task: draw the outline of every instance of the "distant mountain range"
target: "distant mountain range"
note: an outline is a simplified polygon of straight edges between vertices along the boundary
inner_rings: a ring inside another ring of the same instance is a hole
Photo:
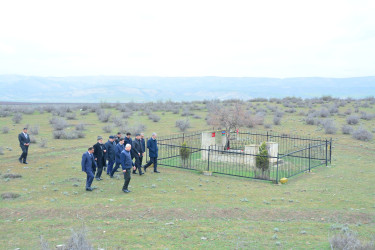
[[[244,77],[142,77],[120,76],[94,76],[72,77],[46,77],[11,75],[0,75],[0,102],[7,102],[81,102],[127,102],[132,101],[139,102],[156,101],[161,100],[184,101],[220,99],[229,99],[233,98],[245,100],[258,97],[269,98],[273,97],[280,98],[288,96],[292,96],[305,98],[318,97],[325,95],[330,95],[334,97],[346,97],[361,98],[375,95],[375,76],[348,78],[321,78],[317,77],[295,78],[266,78]]]

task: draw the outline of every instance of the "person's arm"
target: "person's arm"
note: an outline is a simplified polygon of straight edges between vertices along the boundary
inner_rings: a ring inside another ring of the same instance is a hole
[[[81,165],[82,169],[82,171],[87,172],[84,170],[86,170],[85,166],[86,160],[86,156],[85,153],[82,157]]]

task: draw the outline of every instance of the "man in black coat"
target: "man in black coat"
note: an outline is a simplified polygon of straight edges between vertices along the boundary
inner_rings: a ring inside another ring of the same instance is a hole
[[[98,136],[97,140],[98,142],[93,146],[94,150],[94,157],[97,164],[96,180],[101,181],[99,180],[103,180],[100,178],[103,170],[103,168],[105,165],[106,164],[105,159],[106,150],[104,144],[103,145],[103,140],[101,136]]]
[[[131,145],[132,145],[132,141],[131,134],[132,133],[128,132],[126,134],[124,145],[130,144]]]
[[[26,160],[27,158],[29,145],[30,143],[30,137],[28,133],[27,135],[27,128],[24,128],[22,133],[20,133],[18,137],[20,144],[21,150],[22,148],[22,153],[20,157],[19,158],[19,162],[21,163],[28,164]]]
[[[119,141],[122,137],[122,135],[120,131],[119,133],[118,131],[117,136],[115,140],[115,141],[116,146],[119,142]]]
[[[136,134],[136,137],[133,143],[131,150],[132,158],[135,158],[135,166],[138,170],[140,175],[143,175],[141,168],[142,167],[141,163],[140,158],[143,154],[143,151],[140,138],[140,134]],[[133,174],[136,174],[136,170],[133,170]]]
[[[124,149],[121,153],[121,163],[124,175],[124,177],[125,181],[123,186],[122,191],[126,193],[129,193],[128,186],[130,182],[131,178],[130,172],[132,167],[135,168],[134,165],[134,163],[132,162],[130,150],[131,150],[131,146],[132,145],[128,144],[125,147],[125,151]]]
[[[114,136],[109,136],[109,140],[105,143],[106,153],[106,157],[108,161],[107,168],[107,175],[109,175],[111,173],[113,166],[115,162],[115,149]]]
[[[82,165],[82,171],[83,171],[87,174],[86,187],[86,191],[92,191],[91,185],[93,181],[94,177],[94,175],[92,171],[93,167],[96,163],[93,157],[93,153],[94,151],[93,147],[89,147],[87,152],[85,152],[82,156],[81,167]]]

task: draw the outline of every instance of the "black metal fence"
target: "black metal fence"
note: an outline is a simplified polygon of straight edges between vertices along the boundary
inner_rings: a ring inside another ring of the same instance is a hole
[[[273,181],[278,183],[280,179],[284,177],[288,178],[303,172],[309,171],[313,168],[331,163],[332,147],[332,140],[327,140],[266,132],[264,133],[254,131],[248,132],[231,132],[229,143],[228,147],[221,145],[213,145],[206,148],[202,148],[202,131],[197,132],[186,133],[158,138],[159,153],[158,162],[161,165],[180,168],[202,171],[210,171],[216,173],[258,179],[263,179]],[[276,143],[278,147],[277,154],[266,156],[269,164],[267,169],[260,169],[256,161],[261,157],[265,157],[257,153],[246,151],[247,145],[258,145],[264,142]],[[217,136],[226,136],[225,131],[216,131]],[[182,146],[182,142],[186,142],[187,146]],[[183,151],[188,151],[188,154],[182,154]]]

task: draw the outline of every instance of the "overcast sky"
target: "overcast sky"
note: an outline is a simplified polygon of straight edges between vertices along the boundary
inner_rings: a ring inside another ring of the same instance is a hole
[[[34,0],[16,1],[5,1],[0,2],[0,74],[14,74],[44,76],[72,76],[105,75],[140,76],[213,76],[252,77],[307,77],[311,76],[340,77],[375,76],[375,1],[349,0],[262,0],[250,1],[192,0],[180,1],[176,0],[88,1],[75,0],[71,1]]]

